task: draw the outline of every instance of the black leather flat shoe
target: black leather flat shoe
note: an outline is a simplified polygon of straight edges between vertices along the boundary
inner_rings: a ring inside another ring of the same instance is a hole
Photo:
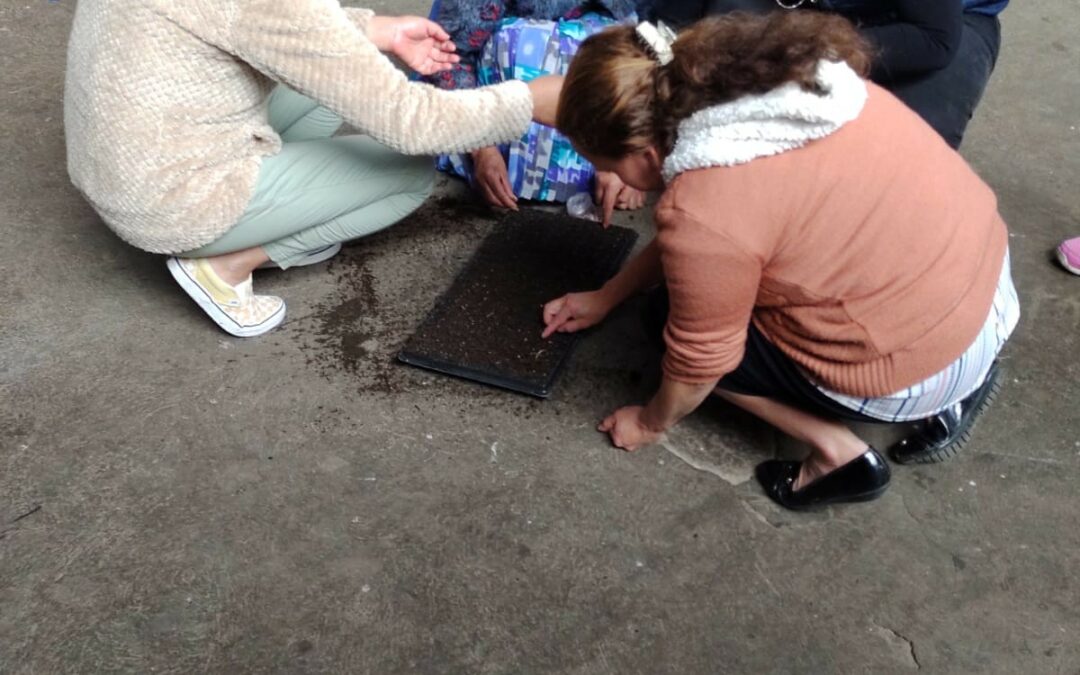
[[[901,464],[921,464],[942,462],[957,455],[969,441],[975,422],[993,401],[1000,390],[999,368],[996,361],[992,366],[983,384],[967,398],[924,422],[922,427],[915,433],[890,447],[888,453],[893,460]]]
[[[792,487],[799,474],[802,462],[772,460],[761,463],[756,468],[755,473],[766,494],[779,505],[792,510],[804,510],[821,507],[834,503],[870,501],[881,496],[889,485],[891,473],[885,459],[871,447],[866,452],[837,469],[816,479],[798,491],[794,491]]]

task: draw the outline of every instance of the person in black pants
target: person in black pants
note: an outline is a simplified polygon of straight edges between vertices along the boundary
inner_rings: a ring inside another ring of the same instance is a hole
[[[996,15],[1008,4],[1008,0],[679,0],[658,3],[656,17],[680,27],[703,16],[734,11],[812,10],[836,12],[852,20],[879,51],[870,78],[887,88],[931,125],[954,148],[960,147],[965,131],[995,66],[1000,46],[1000,24]]]

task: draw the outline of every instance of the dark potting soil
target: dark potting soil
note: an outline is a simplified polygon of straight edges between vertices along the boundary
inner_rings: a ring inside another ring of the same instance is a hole
[[[599,224],[567,216],[527,210],[505,216],[485,240],[400,353],[398,358],[406,363],[546,398],[559,372],[579,338],[579,334],[558,334],[543,340],[542,304],[567,292],[597,289],[617,271],[638,237],[634,231],[617,226],[604,230]]]

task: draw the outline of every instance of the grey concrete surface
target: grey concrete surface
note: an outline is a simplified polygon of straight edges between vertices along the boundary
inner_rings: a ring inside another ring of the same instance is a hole
[[[1007,353],[1008,383],[966,454],[947,465],[897,469],[890,493],[876,503],[800,516],[777,510],[747,478],[752,465],[786,445],[761,424],[721,404],[708,404],[660,446],[629,455],[611,449],[592,427],[605,412],[649,394],[650,358],[631,312],[623,312],[586,340],[550,401],[540,402],[396,366],[392,355],[492,224],[445,184],[428,207],[396,228],[350,247],[329,265],[259,276],[259,288],[286,296],[291,312],[283,328],[259,340],[234,340],[220,333],[172,283],[160,258],[136,251],[113,237],[66,181],[60,91],[73,1],[0,1],[0,659],[2,673],[107,672],[590,673],[1080,672],[1080,531],[1077,520],[1080,485],[1080,280],[1057,269],[1048,253],[1060,238],[1080,234],[1080,18],[1073,0],[1017,1],[1004,17],[1005,44],[997,72],[963,152],[997,192],[1012,230],[1012,254],[1025,317]],[[423,12],[420,1],[379,4],[383,11]],[[713,472],[692,469],[675,452],[709,464]],[[623,220],[647,233],[639,214]]]

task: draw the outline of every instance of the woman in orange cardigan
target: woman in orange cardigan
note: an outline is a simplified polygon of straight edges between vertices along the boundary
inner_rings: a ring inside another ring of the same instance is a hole
[[[889,93],[864,79],[871,59],[864,41],[844,19],[817,13],[785,13],[767,17],[730,16],[703,21],[676,37],[649,24],[608,30],[584,43],[561,91],[558,126],[599,169],[617,172],[625,183],[642,190],[664,190],[655,214],[656,240],[601,289],[555,299],[543,309],[547,332],[579,330],[596,323],[631,294],[662,283],[670,300],[654,302],[664,316],[663,383],[647,405],[622,407],[599,424],[616,445],[629,451],[652,442],[714,392],[813,447],[804,462],[767,461],[758,466],[757,476],[769,497],[792,509],[876,498],[886,490],[891,475],[885,459],[845,425],[844,420],[883,421],[927,420],[923,430],[890,450],[897,461],[933,461],[956,451],[972,421],[995,390],[995,358],[1017,322],[1019,310],[1008,267],[1007,234],[992,192],[935,132]]]

